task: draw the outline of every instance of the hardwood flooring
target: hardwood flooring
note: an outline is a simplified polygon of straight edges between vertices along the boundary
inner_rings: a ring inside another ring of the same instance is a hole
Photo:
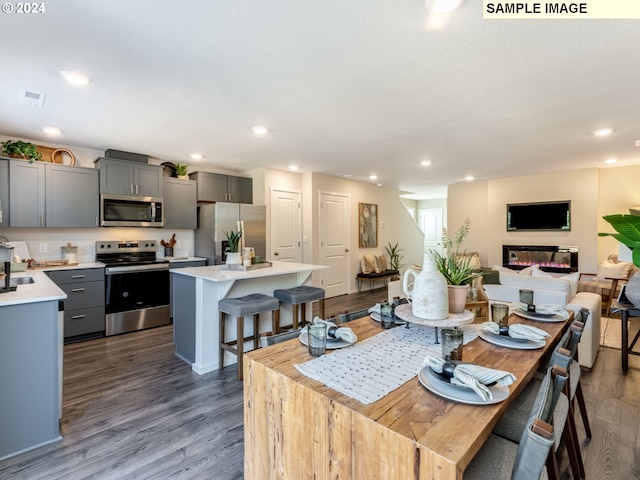
[[[63,418],[61,424],[63,440],[0,462],[0,479],[30,480],[123,479],[204,479],[227,480],[243,478],[243,408],[242,383],[236,381],[236,368],[228,368],[200,376],[192,372],[190,367],[174,355],[171,325],[135,333],[65,345]],[[588,443],[580,432],[588,479],[640,479],[640,367],[640,357],[630,356],[628,375],[621,375],[619,350],[602,348],[592,372],[583,374],[582,380],[594,438]],[[386,298],[386,288],[330,299],[326,303],[326,315],[365,308]],[[563,478],[570,478],[568,462],[562,461]]]

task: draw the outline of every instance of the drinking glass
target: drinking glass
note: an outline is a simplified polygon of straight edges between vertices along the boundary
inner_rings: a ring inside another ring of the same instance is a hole
[[[318,357],[322,355],[326,352],[326,347],[327,325],[321,322],[316,322],[308,324],[307,331],[308,346],[309,352],[312,356]]]
[[[520,289],[519,292],[519,301],[527,305],[532,305],[533,303],[533,297],[534,293],[533,290],[527,289]]]
[[[441,333],[442,355],[445,361],[458,360],[462,360],[463,344],[463,331],[455,328],[442,328]]]
[[[383,302],[380,307],[381,325],[383,329],[389,329],[395,327],[395,319],[393,316],[393,311],[392,307],[388,302]]]
[[[491,306],[491,315],[492,321],[500,326],[506,326],[508,322],[509,311],[509,307],[507,304],[497,303],[493,303]]]

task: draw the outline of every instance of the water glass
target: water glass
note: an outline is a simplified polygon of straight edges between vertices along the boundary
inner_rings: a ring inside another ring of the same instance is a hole
[[[395,319],[393,315],[393,307],[387,302],[383,302],[380,307],[381,325],[383,329],[389,329],[395,327]]]
[[[327,324],[320,322],[308,324],[307,336],[309,353],[313,356],[318,357],[322,355],[326,352]]]
[[[442,355],[445,361],[458,360],[462,360],[463,346],[463,331],[455,328],[445,328],[441,330]]]
[[[527,289],[520,289],[519,292],[519,300],[520,302],[526,304],[527,306],[533,304],[533,297],[534,293],[533,290]]]
[[[500,326],[507,326],[508,322],[509,311],[509,307],[507,304],[497,303],[493,303],[491,306],[491,315],[492,321]]]

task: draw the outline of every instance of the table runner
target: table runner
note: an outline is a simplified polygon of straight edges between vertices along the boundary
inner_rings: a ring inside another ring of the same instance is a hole
[[[404,384],[419,373],[422,367],[422,363],[427,355],[442,356],[441,344],[435,344],[435,327],[412,325],[409,329],[402,327],[385,330],[374,336],[348,347],[336,350],[331,353],[295,366],[301,373],[337,391],[366,404],[373,403]],[[478,336],[477,325],[471,324],[459,327],[463,332],[463,343],[467,344]]]

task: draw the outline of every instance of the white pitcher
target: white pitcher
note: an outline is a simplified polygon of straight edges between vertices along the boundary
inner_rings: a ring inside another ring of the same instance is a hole
[[[422,271],[418,272],[413,269],[408,269],[405,273],[403,279],[403,290],[407,299],[412,306],[412,314],[417,317],[425,319],[434,320],[447,319],[449,314],[448,293],[448,286],[445,278],[440,272],[437,267],[435,254],[425,253],[423,263]],[[413,277],[413,284],[410,286],[410,278]]]

